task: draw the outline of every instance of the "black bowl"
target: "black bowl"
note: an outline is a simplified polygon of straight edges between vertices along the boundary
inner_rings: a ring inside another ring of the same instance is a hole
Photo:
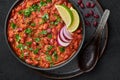
[[[28,64],[24,61],[19,58],[15,53],[13,49],[11,47],[8,41],[7,31],[8,23],[9,18],[10,20],[10,15],[13,8],[21,3],[23,0],[17,0],[12,6],[9,11],[6,18],[4,31],[5,35],[5,39],[9,48],[11,52],[17,59],[18,60],[23,64],[29,67],[30,68],[38,70],[51,70],[59,68],[65,65],[75,58],[76,55],[77,57],[77,55],[80,51],[82,47],[84,41],[85,35],[85,27],[84,20],[80,11],[78,8],[79,7],[75,5],[77,4],[72,0],[69,0],[70,3],[72,3],[73,7],[78,11],[81,21],[80,20],[81,24],[79,25],[82,25],[82,35],[83,37],[78,49],[70,58],[56,66],[54,66],[50,68],[44,68],[33,66]]]

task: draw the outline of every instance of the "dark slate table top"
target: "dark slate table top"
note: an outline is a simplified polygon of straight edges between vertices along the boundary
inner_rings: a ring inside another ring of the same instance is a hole
[[[120,80],[120,0],[99,0],[100,4],[102,5],[103,9],[107,8],[111,10],[111,14],[110,18],[108,22],[109,28],[109,37],[108,44],[103,56],[102,57],[99,61],[97,65],[94,70],[86,74],[84,74],[80,76],[70,79],[73,80]],[[14,2],[16,0],[0,0],[0,80],[51,80],[44,77],[32,70],[22,64],[14,58],[15,57],[11,55],[10,51],[8,51],[8,48],[4,40],[3,32],[4,30],[4,23],[6,15],[9,9]]]

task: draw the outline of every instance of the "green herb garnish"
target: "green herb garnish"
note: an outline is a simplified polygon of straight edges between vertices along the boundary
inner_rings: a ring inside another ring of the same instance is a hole
[[[24,56],[24,54],[23,51],[20,55],[20,59],[21,57],[23,60]]]
[[[46,60],[50,62],[51,64],[52,62],[52,57],[49,55],[47,55],[46,58]]]
[[[54,47],[51,45],[49,46],[48,46],[47,50],[49,51]]]
[[[54,51],[52,55],[54,56],[55,60],[59,59],[58,58],[58,55],[56,51]]]
[[[11,25],[12,28],[15,29],[17,27],[15,23],[12,22]]]
[[[30,34],[32,33],[32,30],[29,28],[28,27],[25,31],[25,33]]]
[[[52,61],[50,64],[50,67],[53,67],[54,63]]]
[[[32,42],[26,42],[26,46],[27,44],[28,46],[32,44]]]
[[[48,33],[46,32],[48,31],[44,30],[39,34],[46,35]]]
[[[17,42],[19,42],[21,38],[19,34],[16,34],[15,37]]]
[[[35,53],[33,54],[38,54],[39,50],[38,48],[33,51]]]
[[[33,51],[33,48],[29,48],[30,51]]]
[[[35,38],[35,42],[39,42],[40,40],[40,38]]]
[[[46,0],[47,4],[48,3],[52,2],[52,0]]]
[[[40,6],[36,4],[33,5],[29,8],[31,12],[32,11],[36,11],[41,8],[40,7]]]
[[[37,25],[33,22],[34,23],[29,24],[34,27],[35,26]]]
[[[65,52],[65,47],[59,47],[59,49],[61,52]]]
[[[24,50],[24,45],[22,44],[20,44],[16,47],[19,48],[20,50]]]
[[[45,21],[49,19],[49,17],[48,13],[45,13],[42,17],[43,20]]]
[[[23,11],[23,13],[25,17],[29,17],[31,14],[32,13],[30,9],[27,9]]]
[[[48,34],[50,35],[46,36],[50,39],[52,38],[52,34]]]
[[[42,1],[41,1],[39,5],[40,7],[48,5],[44,2]]]
[[[17,13],[22,14],[23,14],[23,12],[25,11],[21,10]]]
[[[49,55],[49,52],[47,51],[44,53],[47,55]]]

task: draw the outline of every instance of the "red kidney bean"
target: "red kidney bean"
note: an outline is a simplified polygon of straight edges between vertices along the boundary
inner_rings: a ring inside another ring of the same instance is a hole
[[[51,4],[47,4],[46,9],[49,9],[52,5]]]
[[[96,21],[95,20],[93,24],[95,27],[98,26],[98,22]]]
[[[29,64],[32,64],[34,62],[32,60],[28,59],[26,59],[25,62]]]
[[[86,5],[87,8],[90,8],[91,7],[91,3],[89,2],[87,2]]]
[[[24,52],[24,56],[28,56],[28,52]]]
[[[25,39],[23,37],[21,40],[21,43],[25,43]]]
[[[12,33],[11,31],[9,34],[9,38],[10,36],[12,38],[14,35],[13,31]]]
[[[33,42],[33,46],[36,46],[38,44],[35,42]]]
[[[85,15],[86,18],[90,17],[90,14],[88,13],[86,14]]]
[[[48,31],[46,32],[51,33],[51,29],[50,28],[46,30]]]
[[[38,63],[38,61],[34,60],[33,63],[33,65],[37,65]]]
[[[12,42],[14,41],[13,38],[9,38],[9,41]]]
[[[92,3],[91,6],[91,8],[94,8],[96,4],[94,3]]]
[[[47,29],[49,25],[49,23],[48,25],[47,23],[43,25],[43,29]]]
[[[78,1],[79,6],[82,2],[82,0],[78,0]]]
[[[89,21],[86,20],[85,23],[88,27],[89,26],[91,25]]]
[[[53,44],[54,43],[54,39],[51,39],[50,42],[50,44]]]
[[[66,55],[65,54],[64,59],[66,59],[70,56]]]
[[[16,15],[14,15],[13,19],[17,19],[18,17],[17,13]]]
[[[89,13],[92,17],[94,15],[94,11],[92,10],[91,9]]]
[[[24,30],[22,28],[18,28],[17,30],[18,32],[22,32]]]
[[[14,10],[18,11],[22,9],[22,7],[18,7]]]
[[[25,34],[23,34],[23,37],[26,38],[28,36]]]
[[[56,31],[56,29],[54,27],[52,30],[52,33],[55,33]]]
[[[45,38],[44,39],[44,43],[47,44],[48,44],[48,40]]]
[[[28,38],[28,42],[31,42],[33,39],[32,38]]]
[[[83,10],[85,7],[83,3],[81,3],[80,6]]]
[[[80,34],[81,33],[81,29],[77,31],[77,34]]]
[[[82,35],[78,35],[78,39],[82,39]]]
[[[100,15],[96,14],[95,13],[94,18],[99,18],[99,16]]]

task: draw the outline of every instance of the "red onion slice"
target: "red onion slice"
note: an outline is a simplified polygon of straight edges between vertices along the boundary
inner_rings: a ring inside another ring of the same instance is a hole
[[[66,36],[63,35],[64,29],[64,27],[63,27],[60,32],[60,36],[59,34],[61,40],[64,42],[68,43],[72,41],[71,40],[64,37]]]
[[[63,30],[63,34],[65,37],[66,38],[70,40],[73,39],[72,36],[72,34],[67,30],[66,25]]]
[[[58,35],[57,41],[58,39],[58,44],[64,47],[68,46],[70,43],[71,42],[67,43],[63,42]]]

